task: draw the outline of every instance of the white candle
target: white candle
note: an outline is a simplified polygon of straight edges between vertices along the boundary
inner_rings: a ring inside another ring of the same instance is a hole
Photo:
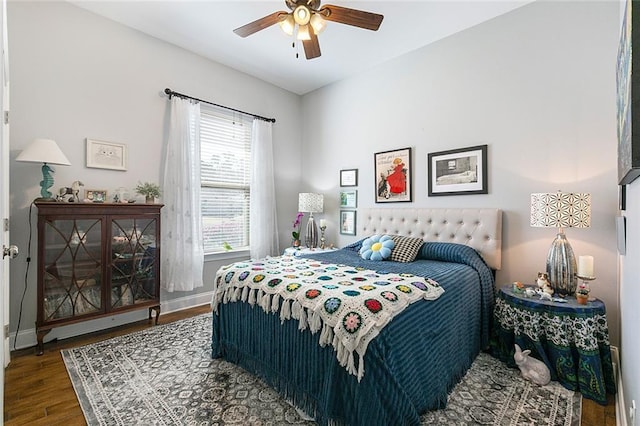
[[[584,277],[594,277],[594,261],[593,256],[579,256],[578,263],[578,275]]]
[[[324,219],[320,219],[319,223],[320,225],[320,227],[326,227],[326,220]]]

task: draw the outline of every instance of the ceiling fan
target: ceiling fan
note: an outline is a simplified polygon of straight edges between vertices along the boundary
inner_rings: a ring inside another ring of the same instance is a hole
[[[278,11],[257,20],[235,29],[234,33],[242,37],[246,37],[259,31],[278,23],[283,31],[289,35],[295,35],[297,39],[302,41],[306,58],[311,59],[321,56],[320,48],[317,36],[325,27],[327,20],[375,31],[379,28],[384,17],[379,14],[332,5],[325,5],[320,8],[320,0],[284,0],[291,12]]]

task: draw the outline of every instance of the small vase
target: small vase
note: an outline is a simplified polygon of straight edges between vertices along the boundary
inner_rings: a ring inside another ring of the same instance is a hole
[[[300,247],[301,243],[302,242],[298,239],[294,239],[292,242],[292,246],[297,248]]]
[[[145,199],[145,200],[147,204],[151,204],[155,203],[155,197],[151,196],[147,196]]]
[[[586,305],[588,302],[589,295],[580,294],[576,294],[576,299],[578,304],[582,305]]]

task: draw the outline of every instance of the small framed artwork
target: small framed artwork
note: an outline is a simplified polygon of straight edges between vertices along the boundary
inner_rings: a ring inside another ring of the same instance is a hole
[[[459,195],[472,194],[488,194],[487,169],[487,144],[465,148],[431,153],[427,155],[428,173],[428,180],[427,184],[429,196]]]
[[[125,171],[127,170],[127,148],[125,144],[88,139],[87,137],[86,144],[86,167],[91,168],[98,168]]]
[[[356,235],[356,211],[350,210],[340,210],[340,234],[347,235]]]
[[[107,192],[108,191],[104,190],[87,189],[86,191],[85,189],[85,199],[95,203],[102,203],[106,202],[107,198]]]
[[[349,191],[340,191],[340,208],[357,208],[357,190],[351,190]]]
[[[412,191],[411,184],[412,180],[411,153],[411,148],[403,148],[403,149],[374,153],[374,159],[376,203],[397,202],[412,202]]]
[[[340,186],[343,187],[357,186],[357,169],[347,169],[343,170],[340,170]]]

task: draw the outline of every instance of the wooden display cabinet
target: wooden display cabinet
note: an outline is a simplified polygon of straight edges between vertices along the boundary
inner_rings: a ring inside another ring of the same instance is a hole
[[[160,216],[161,204],[83,203],[36,202],[38,209],[38,238],[37,319],[36,323],[37,343],[37,354],[42,355],[44,348],[43,338],[52,328],[133,310],[148,308],[150,321],[154,310],[156,325],[160,314],[159,286],[160,264]]]

